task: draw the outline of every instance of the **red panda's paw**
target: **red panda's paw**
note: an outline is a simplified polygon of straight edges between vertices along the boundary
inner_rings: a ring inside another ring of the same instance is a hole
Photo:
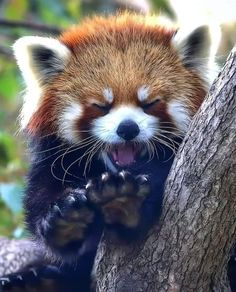
[[[38,292],[55,292],[59,291],[59,281],[57,280],[60,275],[58,269],[52,266],[47,266],[43,267],[39,267],[31,268],[25,270],[17,273],[13,273],[2,277],[0,277],[0,291],[3,292],[33,292],[31,291]]]
[[[60,253],[60,252],[64,254],[68,252],[69,253],[77,252],[82,243],[85,238],[90,226],[92,225],[94,217],[95,216],[94,211],[87,207],[87,200],[84,194],[83,190],[77,189],[72,191],[62,200],[53,205],[47,216],[42,220],[41,227],[41,233],[45,240],[46,244]]]
[[[147,177],[144,175],[134,176],[127,171],[123,171],[116,174],[112,174],[104,173],[100,179],[95,179],[89,181],[86,187],[86,194],[88,199],[91,203],[96,205],[101,211],[103,215],[106,224],[120,224],[126,227],[132,228],[137,226],[139,222],[140,216],[140,209],[144,200],[148,196],[150,189]]]

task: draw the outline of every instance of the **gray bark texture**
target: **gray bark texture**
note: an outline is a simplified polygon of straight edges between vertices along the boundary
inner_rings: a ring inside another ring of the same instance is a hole
[[[195,291],[199,292],[218,291],[230,291],[226,270],[229,257],[236,239],[236,84],[236,46],[232,51],[221,73],[212,86],[209,93],[193,121],[186,137],[180,148],[167,181],[166,186],[162,216],[158,224],[151,229],[149,233],[143,241],[130,244],[115,240],[111,233],[105,232],[99,248],[96,261],[95,272],[97,283],[96,291],[123,292],[147,292],[160,292],[164,291],[181,292]]]
[[[43,256],[42,252],[31,240],[27,239],[23,239],[19,240],[15,239],[9,239],[4,237],[0,237],[0,277],[10,273],[14,273],[24,268],[28,267],[32,265],[40,259],[42,260]]]

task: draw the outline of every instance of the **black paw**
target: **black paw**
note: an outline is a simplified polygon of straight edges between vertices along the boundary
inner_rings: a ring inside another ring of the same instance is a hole
[[[61,276],[59,271],[56,267],[50,266],[45,266],[41,268],[30,268],[20,273],[14,273],[0,278],[0,291],[9,291],[13,292],[16,291],[33,292],[31,291],[37,292],[41,291],[48,292],[54,292],[59,291],[58,280]]]
[[[32,268],[27,271],[28,272],[22,273],[14,273],[0,278],[0,288],[3,290],[0,290],[1,291],[13,291],[16,289],[21,289],[19,288],[26,289],[26,286],[30,284],[38,284],[39,280],[37,271],[33,268]]]
[[[6,291],[11,288],[12,284],[11,278],[7,276],[3,276],[5,277],[0,277],[0,291],[3,292],[1,291]]]
[[[41,227],[41,233],[45,239],[48,245],[59,250],[66,252],[66,250],[74,252],[74,250],[79,248],[94,218],[94,212],[86,206],[87,200],[83,190],[79,189],[70,190],[68,195],[64,199],[60,200],[57,204],[53,205],[50,211],[46,217],[42,220]]]
[[[147,177],[144,175],[134,176],[128,172],[123,171],[116,174],[110,174],[106,173],[102,175],[100,179],[96,179],[89,181],[86,187],[86,195],[89,201],[99,207],[104,217],[105,222],[108,224],[114,224],[118,223],[123,225],[127,227],[135,227],[138,225],[140,217],[140,208],[144,200],[150,192],[150,189]]]

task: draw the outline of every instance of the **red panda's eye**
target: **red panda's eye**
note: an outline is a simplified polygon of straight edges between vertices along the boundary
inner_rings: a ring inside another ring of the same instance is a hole
[[[161,99],[157,99],[151,102],[142,104],[141,107],[145,110],[146,110],[157,104],[160,100]]]
[[[95,107],[100,110],[104,112],[109,112],[111,108],[111,105],[109,104],[104,104],[92,103],[92,106]]]

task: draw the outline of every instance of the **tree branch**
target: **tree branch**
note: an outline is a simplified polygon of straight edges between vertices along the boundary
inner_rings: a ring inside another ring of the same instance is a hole
[[[56,34],[56,35],[61,33],[61,29],[57,27],[53,26],[44,25],[44,24],[35,23],[24,21],[17,21],[2,19],[0,19],[0,27],[19,28],[26,28],[26,29],[39,31],[45,33]]]
[[[32,263],[36,262],[40,259],[43,260],[44,256],[40,248],[35,245],[33,241],[26,239],[9,239],[4,237],[0,237],[0,277],[8,274],[17,272],[19,270],[31,265]],[[1,286],[0,289],[1,292]]]
[[[236,239],[236,148],[236,46],[228,59],[219,77],[213,85],[200,110],[196,115],[177,155],[166,185],[163,212],[160,222],[150,232],[146,239],[141,242],[128,245],[113,239],[110,233],[105,233],[98,252],[96,267],[97,283],[97,291],[123,291],[171,291],[175,292],[180,291],[230,291],[226,270],[229,256]]]

